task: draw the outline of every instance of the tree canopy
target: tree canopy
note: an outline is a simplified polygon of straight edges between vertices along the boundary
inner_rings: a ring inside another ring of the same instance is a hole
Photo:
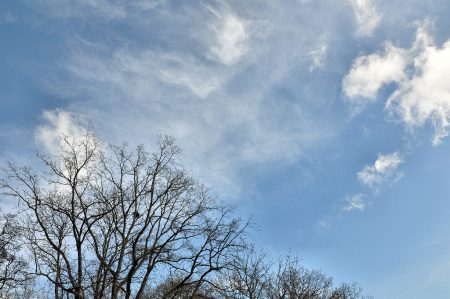
[[[0,224],[0,297],[19,297],[39,298],[43,293],[30,290],[45,289],[45,297],[82,299],[89,298],[296,298],[338,299],[363,298],[359,286],[346,284],[334,288],[331,278],[320,272],[305,269],[294,259],[287,257],[276,263],[269,263],[265,255],[254,249],[248,238],[250,221],[236,217],[232,207],[216,199],[184,169],[179,160],[180,149],[171,137],[160,137],[156,151],[149,154],[142,145],[131,151],[127,145],[109,146],[91,134],[86,134],[80,139],[64,137],[59,151],[52,155],[38,155],[44,169],[39,172],[11,163],[6,167],[0,186],[3,199],[18,199],[20,212],[13,216],[6,216]]]

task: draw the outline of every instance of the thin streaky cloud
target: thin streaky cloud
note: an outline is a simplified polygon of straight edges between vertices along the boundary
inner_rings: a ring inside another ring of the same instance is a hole
[[[358,193],[358,194],[351,195],[347,195],[344,200],[344,204],[342,208],[344,211],[349,212],[357,210],[362,211],[366,209],[367,205],[366,199],[366,195],[362,193]]]
[[[323,67],[324,67],[325,63],[326,55],[328,50],[328,46],[325,42],[318,47],[310,52],[311,60],[312,60],[308,71],[312,72]]]
[[[318,142],[335,134],[336,129],[325,116],[317,118],[309,105],[320,105],[329,99],[319,98],[297,98],[280,106],[280,99],[273,94],[273,87],[284,85],[287,78],[296,78],[290,74],[295,68],[303,69],[308,73],[312,49],[319,49],[319,56],[325,54],[326,49],[323,34],[305,34],[299,26],[286,31],[282,22],[286,12],[293,21],[302,20],[295,17],[296,11],[278,11],[273,15],[269,14],[272,26],[259,15],[220,4],[213,7],[202,3],[197,7],[186,6],[169,14],[163,9],[151,12],[164,15],[164,21],[172,25],[163,28],[179,38],[179,43],[168,43],[166,48],[142,46],[133,48],[129,42],[112,47],[103,41],[70,40],[73,50],[58,70],[62,75],[49,82],[47,89],[58,97],[83,98],[84,106],[70,105],[67,110],[87,117],[96,133],[111,138],[124,135],[131,142],[162,133],[174,136],[185,150],[188,165],[196,168],[198,176],[221,191],[233,194],[245,186],[240,177],[241,169],[254,165],[261,167],[294,163],[303,157]],[[148,35],[158,35],[158,29],[138,21],[135,25]],[[185,28],[178,28],[179,24],[190,24]],[[129,15],[130,21],[135,22],[135,15]],[[318,56],[314,63],[322,64]],[[69,78],[68,82],[62,82],[60,78]],[[295,46],[296,52],[287,46]],[[109,140],[114,143],[124,140]],[[116,37],[120,41],[126,37]],[[183,42],[190,46],[182,47]]]
[[[381,19],[381,15],[378,11],[374,0],[347,0],[353,12],[357,29],[356,34],[361,37],[366,37],[371,36],[379,24]]]

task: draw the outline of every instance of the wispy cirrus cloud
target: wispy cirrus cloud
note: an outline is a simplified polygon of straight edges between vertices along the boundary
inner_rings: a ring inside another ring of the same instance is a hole
[[[40,11],[53,18],[64,19],[88,19],[94,17],[101,22],[124,20],[130,17],[133,17],[143,11],[153,9],[167,1],[165,0],[136,0],[132,1],[122,0],[116,0],[112,1],[106,0],[37,0],[27,4],[31,5]]]
[[[211,46],[210,50],[213,58],[226,65],[234,64],[240,60],[249,50],[248,40],[250,34],[244,20],[240,19],[235,15],[228,11],[224,13],[220,13],[213,10],[219,19],[218,25],[214,25],[213,29],[216,34],[216,38],[215,44]]]
[[[325,43],[319,45],[316,49],[314,49],[309,53],[311,57],[311,63],[309,69],[310,72],[312,72],[323,67],[325,63],[325,60],[328,49],[328,45]]]
[[[349,212],[357,210],[362,211],[366,209],[367,205],[366,199],[366,195],[362,193],[357,193],[359,194],[348,195],[345,197],[344,202],[342,209],[347,212]]]
[[[374,31],[379,24],[381,19],[381,15],[378,11],[375,4],[375,0],[346,0],[352,9],[357,27],[357,35],[363,37],[370,36]]]
[[[37,1],[39,9],[49,12],[51,16],[59,18],[82,18],[90,16],[95,16],[108,19],[121,19],[127,16],[127,5],[125,1],[120,1],[92,0],[39,0]]]
[[[125,136],[130,143],[146,141],[152,146],[152,139],[159,133],[173,135],[183,148],[188,166],[196,169],[196,176],[227,194],[236,193],[243,185],[240,174],[248,167],[260,167],[297,161],[317,142],[334,134],[335,129],[325,115],[317,117],[314,106],[321,106],[329,99],[297,97],[286,99],[273,92],[278,88],[288,90],[298,85],[293,80],[295,71],[308,70],[311,62],[320,68],[328,44],[322,35],[302,30],[303,20],[298,14],[310,15],[306,9],[315,10],[305,5],[305,10],[291,10],[289,6],[280,6],[275,9],[269,5],[264,6],[265,12],[259,12],[218,2],[206,4],[199,2],[192,5],[183,4],[175,8],[161,4],[154,10],[136,11],[124,4],[125,20],[140,34],[136,37],[123,36],[120,31],[110,33],[116,42],[112,44],[103,39],[91,40],[82,36],[68,41],[71,51],[60,65],[58,76],[48,82],[47,89],[57,97],[83,99],[83,106],[76,101],[65,109],[74,115],[82,115],[89,120],[90,129],[112,142],[121,142]],[[152,36],[158,42],[141,40],[141,36]],[[315,48],[319,50],[315,55],[310,55]],[[298,26],[292,26],[293,22],[299,22]]]

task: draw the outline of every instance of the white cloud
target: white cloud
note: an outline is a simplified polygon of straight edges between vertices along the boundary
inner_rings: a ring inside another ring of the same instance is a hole
[[[248,46],[249,33],[245,22],[230,12],[225,12],[221,14],[217,14],[220,20],[220,24],[212,28],[216,34],[216,42],[210,49],[213,58],[226,65],[230,65],[236,63],[247,53],[249,45]]]
[[[403,159],[397,151],[393,153],[384,155],[380,154],[374,164],[365,166],[362,170],[357,173],[357,176],[361,183],[370,187],[376,189],[383,183],[390,181],[396,181],[401,177],[402,173],[397,170],[400,164],[404,163]]]
[[[391,44],[387,44],[384,49],[384,53],[377,53],[359,57],[354,61],[351,69],[345,77],[343,81],[343,90],[351,103],[363,103],[367,101],[375,100],[378,92],[382,86],[391,82],[398,82],[405,79],[405,69],[407,65],[406,55],[406,51]]]
[[[344,200],[344,205],[342,209],[348,212],[356,210],[363,211],[367,206],[366,199],[366,195],[362,194],[363,193],[360,193],[352,195],[347,195]]]
[[[433,125],[435,132],[433,139],[433,144],[438,144],[447,136],[450,124],[450,86],[447,81],[450,76],[450,40],[448,40],[440,47],[435,44],[429,32],[429,24],[426,22],[419,25],[416,35],[416,40],[409,49],[395,47],[388,43],[383,54],[372,54],[356,58],[351,69],[343,81],[343,90],[347,97],[349,102],[353,104],[358,104],[376,100],[377,94],[381,87],[392,82],[396,82],[397,87],[387,100],[385,107],[387,112],[396,117],[410,130],[421,127],[429,123]]]
[[[38,142],[43,145],[45,149],[51,153],[57,153],[61,146],[61,141],[64,136],[69,136],[73,140],[78,140],[82,139],[86,131],[82,126],[80,120],[77,120],[75,116],[70,112],[61,110],[43,111],[43,119],[45,120],[45,124],[38,126],[35,132],[35,137]]]
[[[438,144],[448,135],[450,116],[450,86],[449,82],[450,74],[450,40],[444,43],[442,47],[435,46],[430,40],[429,36],[423,30],[418,33],[417,46],[414,48],[419,48],[419,54],[414,57],[413,65],[414,67],[414,75],[408,80],[403,81],[398,89],[389,97],[386,107],[388,111],[398,116],[409,129],[420,127],[430,121],[434,127],[435,131],[433,139],[433,144]]]
[[[398,170],[399,167],[404,161],[402,157],[398,152],[387,154],[379,154],[377,159],[373,164],[364,166],[357,174],[358,179],[362,184],[371,188],[372,194],[359,193],[345,196],[342,208],[343,211],[349,212],[357,210],[362,211],[366,209],[371,202],[369,201],[370,197],[377,195],[381,186],[386,183],[393,183],[400,179],[403,173]]]
[[[362,37],[366,36],[370,36],[376,28],[380,22],[381,16],[378,12],[373,0],[347,0],[352,9],[357,27],[357,35]]]

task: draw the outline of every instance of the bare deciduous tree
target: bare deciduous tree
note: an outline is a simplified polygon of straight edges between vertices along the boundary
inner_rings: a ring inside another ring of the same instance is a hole
[[[27,272],[27,264],[21,254],[21,245],[20,238],[22,231],[17,221],[16,215],[10,214],[2,215],[2,219],[0,221],[0,298],[11,298],[19,289],[23,289],[29,280]]]
[[[339,287],[333,290],[330,299],[358,299],[363,298],[370,299],[370,297],[365,296],[365,298],[362,294],[362,288],[357,285],[356,283],[350,284],[346,283],[342,283]]]
[[[188,298],[201,299],[216,298],[216,296],[209,296],[209,294],[215,293],[215,286],[203,285],[194,292],[194,286],[188,284],[178,288],[174,291],[174,287],[178,285],[182,279],[177,277],[167,277],[165,281],[163,281],[156,285],[152,287],[147,287],[143,294],[142,299],[164,298],[174,298],[181,299]]]
[[[327,277],[320,272],[313,270],[309,270],[300,265],[298,259],[289,255],[278,262],[276,273],[272,277],[268,289],[268,297],[272,299],[294,298],[305,299],[311,299],[316,298],[318,299],[327,298],[328,293],[332,284],[331,279]]]
[[[265,255],[255,250],[246,240],[246,233],[249,223],[233,217],[232,208],[219,202],[209,195],[208,190],[193,179],[177,161],[181,150],[170,137],[161,137],[156,153],[148,154],[141,145],[134,151],[129,151],[127,145],[107,147],[93,135],[87,134],[81,139],[63,138],[60,151],[55,156],[38,155],[46,171],[35,173],[29,168],[9,164],[0,185],[1,195],[18,199],[23,212],[18,216],[7,216],[0,224],[0,296],[11,298],[11,289],[23,288],[20,297],[30,293],[26,283],[31,275],[47,282],[52,287],[44,290],[43,297],[86,299],[151,298],[298,299],[362,299],[361,290],[357,285],[343,284],[338,287],[333,286],[332,279],[319,271],[309,270],[300,265],[298,259],[288,256],[274,264],[268,263]],[[26,253],[32,264],[27,268],[21,253]]]
[[[226,298],[247,299],[255,299],[266,298],[265,294],[270,282],[270,269],[271,265],[266,261],[267,257],[265,254],[256,251],[252,246],[247,249],[237,253],[233,260],[232,267],[228,270],[220,277],[221,281],[221,287],[217,291],[217,293]]]
[[[267,290],[267,298],[274,299],[358,299],[371,298],[363,296],[361,288],[356,284],[344,284],[336,288],[333,284],[332,278],[328,276],[320,271],[307,269],[300,264],[298,258],[289,255],[279,261],[276,273],[272,275]]]
[[[134,152],[129,152],[126,145],[107,148],[94,136],[86,134],[82,140],[63,139],[64,143],[58,156],[39,156],[47,169],[47,173],[35,174],[30,169],[9,164],[6,178],[2,183],[2,194],[17,198],[27,209],[26,235],[34,262],[34,274],[45,278],[53,285],[55,298],[62,298],[69,294],[75,298],[140,298],[146,286],[156,280],[171,276],[179,278],[168,292],[168,296],[187,286],[195,293],[203,284],[214,284],[210,278],[230,265],[231,256],[237,249],[246,247],[242,237],[248,224],[232,217],[231,208],[218,202],[179,165],[177,160],[180,150],[171,138],[165,137],[160,139],[158,151],[150,155],[141,146]]]

